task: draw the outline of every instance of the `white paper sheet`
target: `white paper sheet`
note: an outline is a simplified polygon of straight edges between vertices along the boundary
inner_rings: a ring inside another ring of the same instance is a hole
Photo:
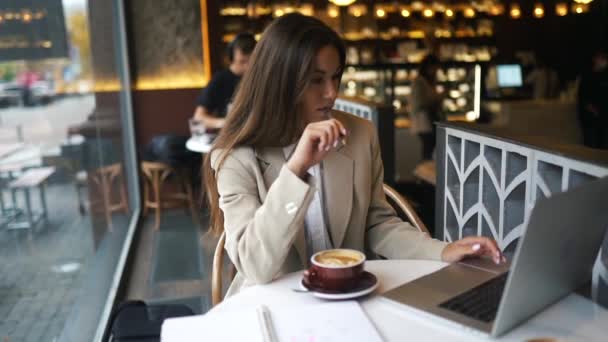
[[[382,340],[377,331],[356,301],[341,301],[301,307],[274,309],[270,309],[272,324],[280,342],[325,342],[342,341],[381,342]],[[240,341],[262,341],[261,329],[255,308],[241,311],[221,312],[166,320],[163,324],[161,342]]]

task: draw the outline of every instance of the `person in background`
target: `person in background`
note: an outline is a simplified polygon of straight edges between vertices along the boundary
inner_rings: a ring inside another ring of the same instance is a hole
[[[592,57],[590,70],[583,73],[580,80],[578,96],[578,112],[583,134],[584,145],[593,148],[608,149],[608,53],[604,50],[597,50]]]
[[[411,131],[419,136],[422,144],[422,156],[424,160],[432,160],[436,141],[436,130],[434,122],[442,120],[440,111],[441,107],[441,97],[436,90],[436,74],[440,65],[438,59],[433,55],[427,55],[421,63],[418,76],[413,82],[412,87],[412,91],[410,99],[411,107],[410,117],[411,121]]]
[[[497,264],[505,260],[494,241],[485,237],[469,237],[450,243],[435,240],[400,219],[387,201],[383,191],[383,169],[377,132],[370,121],[333,109],[345,64],[345,48],[339,35],[318,19],[293,12],[276,19],[268,26],[252,56],[250,69],[244,76],[235,96],[233,108],[204,163],[204,180],[210,208],[210,232],[225,233],[225,250],[238,271],[227,294],[232,295],[246,286],[267,283],[284,274],[305,268],[311,256],[317,251],[334,248],[349,248],[364,252],[373,257],[434,259],[454,262],[469,256],[489,255]]]
[[[204,88],[199,98],[193,117],[193,119],[201,121],[206,128],[217,129],[222,127],[233,95],[242,76],[248,68],[249,60],[251,54],[256,44],[254,36],[248,33],[240,33],[229,43],[228,48],[229,67],[216,73],[206,88]]]
[[[39,75],[35,72],[27,70],[20,75],[17,82],[21,85],[22,91],[22,100],[23,106],[31,106],[35,104],[32,94],[32,86],[35,82],[39,80]]]
[[[534,69],[528,74],[525,80],[525,83],[531,85],[532,89],[532,99],[547,99],[556,98],[558,94],[559,84],[559,79],[556,71],[546,64],[544,58],[537,57]]]

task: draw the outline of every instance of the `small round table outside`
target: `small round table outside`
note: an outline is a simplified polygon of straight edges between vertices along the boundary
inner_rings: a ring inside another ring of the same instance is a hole
[[[214,136],[209,135],[205,135],[199,136],[193,136],[187,140],[186,144],[186,148],[191,151],[201,153],[208,153],[212,147],[212,143]]]

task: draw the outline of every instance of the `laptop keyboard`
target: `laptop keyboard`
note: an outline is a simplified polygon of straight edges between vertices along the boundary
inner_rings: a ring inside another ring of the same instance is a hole
[[[441,307],[484,322],[492,322],[497,314],[498,307],[504,288],[507,279],[508,273],[504,274],[485,282],[476,287],[469,290],[439,305]]]

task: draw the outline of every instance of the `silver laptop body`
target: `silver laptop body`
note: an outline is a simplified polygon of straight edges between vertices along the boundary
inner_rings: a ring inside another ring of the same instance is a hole
[[[608,177],[587,183],[567,192],[556,194],[549,198],[539,200],[533,209],[527,226],[521,237],[511,264],[495,265],[488,259],[470,260],[452,264],[438,271],[405,284],[384,294],[386,298],[444,318],[495,336],[499,336],[586,283],[590,279],[592,268],[602,242],[608,223]],[[509,271],[494,320],[488,323],[442,307],[441,304],[486,282],[503,274]]]

